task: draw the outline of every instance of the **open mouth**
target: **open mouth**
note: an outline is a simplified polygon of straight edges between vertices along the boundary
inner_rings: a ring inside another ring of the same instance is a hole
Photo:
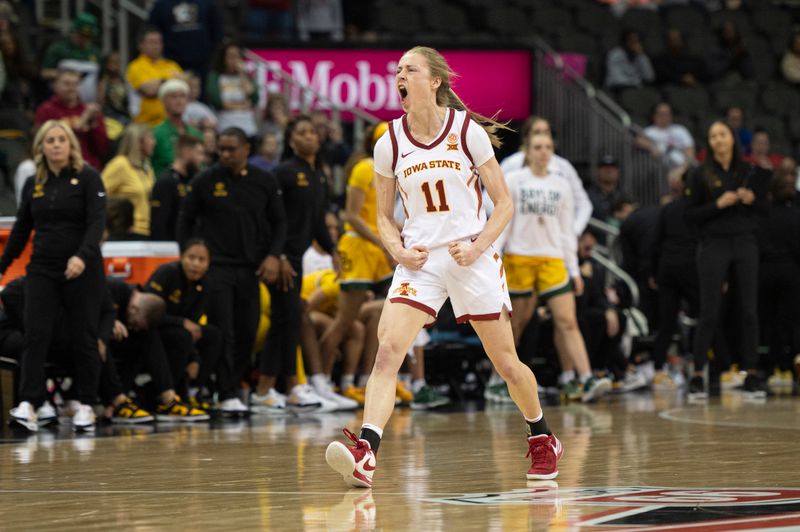
[[[404,101],[407,96],[408,93],[406,88],[403,86],[399,86],[398,89],[401,100],[402,101]]]

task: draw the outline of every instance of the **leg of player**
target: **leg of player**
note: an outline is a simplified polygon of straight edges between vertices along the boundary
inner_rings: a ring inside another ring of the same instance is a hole
[[[570,358],[583,386],[582,401],[587,402],[592,401],[608,392],[611,387],[610,379],[604,378],[597,379],[593,377],[590,361],[583,337],[578,326],[576,316],[575,298],[572,292],[555,295],[547,301],[553,317],[555,342],[558,351]]]
[[[331,442],[326,451],[326,461],[336,471],[341,474],[347,484],[356,487],[371,487],[373,474],[375,467],[375,455],[379,446],[384,427],[394,408],[397,374],[405,356],[414,339],[430,317],[425,313],[412,307],[398,303],[386,301],[378,328],[379,347],[374,367],[367,384],[365,409],[361,434],[357,436],[345,428],[345,433],[354,445],[349,447],[339,442]]]
[[[560,442],[552,433],[547,426],[539,400],[536,379],[529,367],[520,361],[514,347],[510,318],[504,309],[499,320],[471,321],[473,327],[478,335],[487,354],[495,368],[508,385],[509,391],[516,404],[524,416],[527,424],[529,449],[528,455],[531,459],[531,465],[526,478],[534,480],[547,480],[555,478],[558,474],[557,463],[563,453],[563,448]]]
[[[333,364],[330,359],[341,344],[351,325],[359,315],[359,311],[367,296],[366,290],[348,290],[344,289],[339,293],[338,306],[338,310],[333,321],[322,336],[320,342],[323,355],[325,358],[325,367],[332,369]]]
[[[524,331],[533,316],[536,306],[537,301],[535,296],[523,296],[513,297],[511,300],[514,311],[511,319],[511,323],[513,331],[515,345],[519,346]]]

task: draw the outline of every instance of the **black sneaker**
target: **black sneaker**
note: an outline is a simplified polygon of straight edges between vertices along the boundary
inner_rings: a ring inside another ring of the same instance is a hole
[[[708,393],[702,376],[693,376],[689,383],[687,398],[689,402],[705,402],[708,398]]]
[[[748,374],[745,379],[743,391],[745,399],[756,400],[765,400],[767,397],[767,385],[765,381],[755,374]]]

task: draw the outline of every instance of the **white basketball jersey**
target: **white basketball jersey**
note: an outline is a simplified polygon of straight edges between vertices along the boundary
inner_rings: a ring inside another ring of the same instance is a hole
[[[412,137],[405,115],[391,122],[388,133],[392,144],[392,169],[406,216],[402,232],[404,246],[421,245],[433,248],[480,233],[485,226],[486,218],[482,200],[480,179],[467,142],[467,129],[477,128],[483,133],[480,125],[471,122],[466,112],[448,108],[443,128],[437,138],[428,145],[422,144]],[[476,161],[479,167],[489,159]],[[480,158],[484,158],[485,150],[481,150]]]

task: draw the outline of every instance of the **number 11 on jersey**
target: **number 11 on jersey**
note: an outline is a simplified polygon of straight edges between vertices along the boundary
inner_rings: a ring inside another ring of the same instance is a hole
[[[426,200],[426,208],[427,212],[446,212],[450,210],[448,205],[444,188],[444,179],[439,179],[434,185],[438,194],[439,204],[438,209],[436,206],[433,199],[429,182],[424,182],[421,187]]]

